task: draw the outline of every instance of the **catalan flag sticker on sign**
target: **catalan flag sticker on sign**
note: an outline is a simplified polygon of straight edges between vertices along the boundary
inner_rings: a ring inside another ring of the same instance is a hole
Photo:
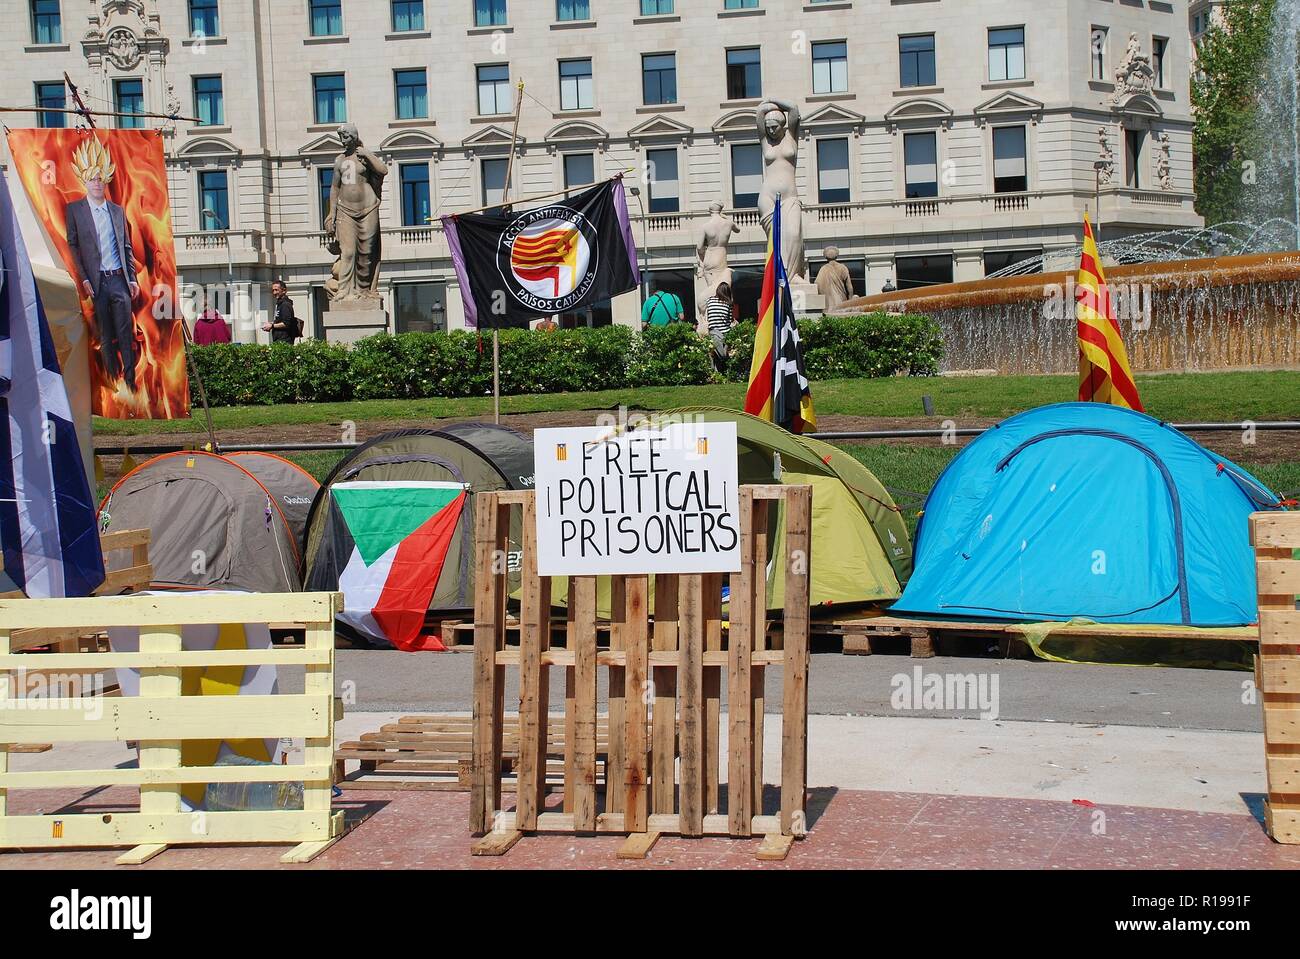
[[[52,838],[57,839],[63,839],[64,825],[63,820],[54,820],[52,823]]]
[[[697,439],[696,449],[697,455],[708,455],[708,438],[702,437]]]
[[[559,443],[556,446],[556,450],[555,457],[557,462],[563,462],[567,461],[567,444]]]

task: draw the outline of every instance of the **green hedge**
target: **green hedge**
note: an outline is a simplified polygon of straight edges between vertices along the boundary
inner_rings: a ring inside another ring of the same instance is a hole
[[[826,316],[798,321],[798,328],[808,376],[813,381],[852,378],[871,378],[905,374],[913,376],[937,375],[943,349],[942,333],[937,323],[922,315],[874,313],[844,316]],[[744,382],[748,380],[752,359],[755,324],[747,321],[736,325],[727,335],[729,353],[726,375],[730,381]]]
[[[445,333],[377,334],[347,347],[310,340],[291,345],[219,344],[192,348],[211,406],[254,405],[374,399],[481,396],[491,393],[491,340],[470,330]],[[622,326],[543,332],[507,329],[500,334],[502,394],[508,395],[705,384],[723,379],[712,368],[709,342],[684,323],[637,332]],[[799,323],[810,376],[814,379],[936,373],[942,344],[937,327],[925,317],[830,317]],[[744,382],[748,377],[754,325],[743,322],[727,336],[733,352],[724,378]]]

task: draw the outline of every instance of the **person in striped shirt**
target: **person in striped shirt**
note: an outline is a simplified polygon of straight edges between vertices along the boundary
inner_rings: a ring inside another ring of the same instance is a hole
[[[725,369],[728,353],[725,339],[726,333],[734,324],[734,303],[730,283],[723,282],[718,285],[714,295],[706,303],[706,318],[708,334],[712,344],[712,358],[716,370],[722,373]]]

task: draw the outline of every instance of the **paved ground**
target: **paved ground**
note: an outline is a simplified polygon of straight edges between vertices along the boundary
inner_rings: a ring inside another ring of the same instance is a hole
[[[900,712],[891,706],[891,696],[917,675],[975,675],[990,695],[996,687],[996,719],[1253,731],[1261,731],[1261,708],[1247,696],[1248,672],[1186,669],[1074,665],[1025,660],[941,657],[925,660],[893,655],[849,656],[829,652],[813,655],[810,676],[810,712],[815,714],[873,716],[974,717],[982,710],[932,710]],[[336,659],[340,695],[348,696],[349,710],[427,712],[468,712],[471,708],[472,654],[407,655],[389,651],[340,650]],[[779,677],[770,670],[768,711],[778,710]],[[513,669],[507,672],[507,703],[518,700]],[[562,693],[560,670],[553,671],[554,694]]]
[[[624,862],[614,858],[622,837],[529,836],[502,858],[471,857],[467,793],[392,793],[342,804],[354,829],[311,864],[284,868],[349,869],[457,868],[680,869],[1016,868],[1035,869],[1120,868],[1135,869],[1300,868],[1300,847],[1282,847],[1268,840],[1255,817],[1121,806],[1091,808],[1064,802],[936,796],[905,792],[869,792],[826,787],[813,790],[809,805],[809,832],[783,863],[760,863],[754,858],[759,840],[662,838],[645,862]],[[220,849],[171,849],[140,868],[278,868],[283,847],[231,847]],[[0,854],[0,869],[106,868],[116,853],[106,851]],[[100,814],[114,811],[126,791],[119,788],[92,796],[79,810]],[[39,796],[14,801],[24,811]]]

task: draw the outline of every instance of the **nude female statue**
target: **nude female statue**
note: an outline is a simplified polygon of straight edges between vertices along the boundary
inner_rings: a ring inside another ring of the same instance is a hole
[[[787,275],[792,281],[797,277],[806,280],[807,272],[802,231],[802,206],[797,193],[796,178],[800,116],[798,107],[794,103],[772,98],[757,106],[756,117],[761,140],[764,168],[764,176],[758,206],[764,231],[770,236],[773,216],[779,195],[781,206],[781,256]]]

